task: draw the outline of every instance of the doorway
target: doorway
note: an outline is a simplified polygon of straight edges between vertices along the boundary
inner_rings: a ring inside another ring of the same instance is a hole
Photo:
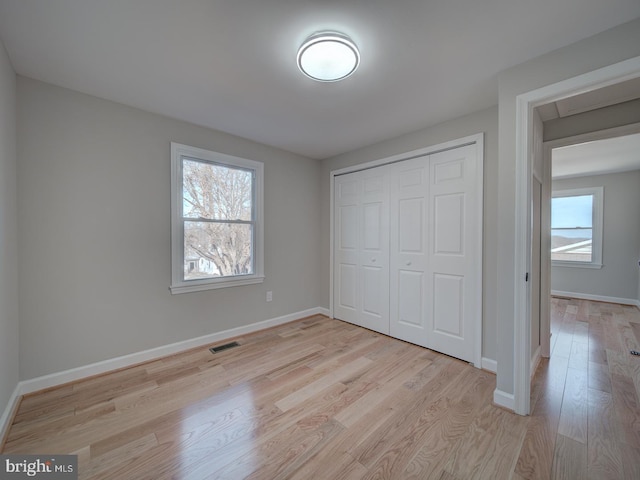
[[[532,295],[531,282],[521,283],[520,279],[527,277],[531,267],[532,211],[532,189],[531,182],[532,162],[530,154],[536,140],[532,136],[534,108],[559,100],[576,96],[576,92],[587,93],[640,77],[640,56],[616,64],[520,95],[516,102],[516,118],[518,118],[516,141],[516,263],[514,271],[515,299],[514,392],[513,403],[516,413],[528,415],[530,408],[531,349],[531,307]],[[547,297],[546,292],[542,292],[541,301]],[[545,185],[550,182],[545,177]]]

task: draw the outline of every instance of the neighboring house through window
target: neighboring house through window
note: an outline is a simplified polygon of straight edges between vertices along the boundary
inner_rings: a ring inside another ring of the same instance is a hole
[[[178,144],[172,142],[172,280],[171,293],[181,293],[262,282],[264,278],[263,265],[263,163]]]
[[[591,187],[570,190],[554,191],[552,196],[551,213],[551,258],[553,266],[577,266],[591,268],[602,268],[603,198],[603,187]]]

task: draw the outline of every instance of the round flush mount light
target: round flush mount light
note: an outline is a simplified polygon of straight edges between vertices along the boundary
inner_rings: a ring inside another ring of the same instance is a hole
[[[334,82],[345,78],[354,73],[360,62],[359,50],[353,41],[347,36],[338,32],[327,31],[314,34],[307,38],[298,50],[297,61],[299,69],[306,75],[315,80],[323,82]]]

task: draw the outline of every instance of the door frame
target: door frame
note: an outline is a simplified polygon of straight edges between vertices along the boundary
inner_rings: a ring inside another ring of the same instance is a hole
[[[544,214],[544,183],[537,174],[533,174],[531,178],[532,184],[538,182],[540,191],[538,200],[539,204],[535,206],[535,197],[532,190],[532,209],[538,208],[539,222],[537,239],[533,234],[536,228],[532,228],[532,262],[539,261],[537,277],[533,274],[534,268],[533,262],[530,275],[531,283],[531,287],[539,289],[538,298],[538,320],[539,324],[538,337],[538,344],[535,349],[531,354],[530,374],[532,378],[540,360],[544,356],[545,350],[545,333],[545,321],[543,309],[545,305],[543,298],[546,294],[544,290],[545,286],[544,277],[546,272],[544,266],[545,255],[544,253],[545,243],[544,239],[545,227],[543,220]],[[533,253],[533,247],[536,242],[538,243],[539,255],[537,259]],[[532,313],[536,302],[531,302]],[[532,226],[535,227],[535,222],[532,221]],[[532,291],[532,300],[535,298]],[[534,281],[537,280],[537,285]]]
[[[531,366],[530,361],[530,312],[531,283],[523,281],[529,269],[531,258],[530,240],[531,236],[531,181],[532,167],[529,156],[532,141],[533,111],[535,107],[565,98],[640,77],[640,56],[639,56],[521,94],[516,97],[516,145],[515,224],[515,252],[513,277],[514,287],[514,395],[513,404],[515,412],[522,415],[529,415],[530,407]]]
[[[479,133],[450,141],[399,154],[330,171],[330,262],[329,268],[330,276],[330,300],[329,311],[330,317],[334,319],[334,244],[335,240],[334,217],[334,197],[335,193],[334,182],[336,176],[394,163],[461,147],[475,144],[477,164],[476,181],[479,186],[480,197],[484,199],[484,133]],[[483,315],[483,272],[482,261],[475,281],[480,287],[476,293],[477,304],[482,308],[474,315],[475,337],[473,359],[474,366],[481,369],[482,361]],[[480,231],[484,232],[483,213],[484,200],[475,205],[475,214],[480,223]],[[483,235],[477,244],[473,254],[483,259]]]

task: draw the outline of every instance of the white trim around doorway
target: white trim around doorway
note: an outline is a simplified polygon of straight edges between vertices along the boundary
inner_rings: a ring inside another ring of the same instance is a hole
[[[513,277],[515,288],[514,315],[514,396],[513,403],[515,412],[522,415],[528,415],[530,408],[530,384],[531,372],[529,336],[530,324],[530,306],[528,302],[530,294],[530,284],[523,281],[528,270],[530,227],[530,213],[531,197],[530,180],[532,168],[529,157],[534,108],[540,105],[622,82],[634,78],[640,77],[640,57],[636,57],[524,93],[516,97],[516,179],[515,252]]]

